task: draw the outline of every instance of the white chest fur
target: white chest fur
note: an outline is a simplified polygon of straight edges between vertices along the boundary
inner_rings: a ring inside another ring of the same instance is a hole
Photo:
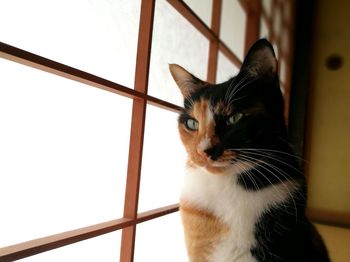
[[[287,182],[283,184],[274,185],[258,191],[247,191],[237,184],[237,175],[230,173],[217,175],[209,173],[206,169],[200,168],[190,167],[185,177],[183,187],[181,194],[181,199],[186,201],[199,208],[207,211],[214,215],[229,227],[229,234],[218,243],[210,257],[210,261],[221,262],[251,262],[256,261],[250,253],[250,249],[255,246],[256,242],[254,234],[255,225],[260,216],[271,207],[283,202],[291,195],[294,190],[295,186],[292,182]]]

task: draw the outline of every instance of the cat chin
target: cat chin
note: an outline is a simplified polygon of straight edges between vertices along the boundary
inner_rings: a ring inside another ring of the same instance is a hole
[[[226,162],[220,162],[214,161],[209,164],[197,164],[190,160],[187,162],[187,166],[192,168],[196,168],[204,170],[214,175],[237,175],[245,172],[249,172],[250,169],[254,168],[254,165],[251,163],[243,161],[239,161],[238,163]]]
[[[214,167],[230,167],[231,165],[231,163],[227,162],[212,162],[210,165]]]
[[[205,170],[207,172],[217,175],[226,173],[226,172],[230,167],[230,163],[226,162],[215,162],[213,161],[209,163],[207,162],[196,162],[189,159],[187,162],[187,166],[190,168],[193,168]]]

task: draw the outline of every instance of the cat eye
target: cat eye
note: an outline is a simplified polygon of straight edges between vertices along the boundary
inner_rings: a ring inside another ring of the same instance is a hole
[[[197,122],[195,119],[190,118],[186,120],[185,124],[187,128],[193,131],[194,131],[198,130],[199,126],[198,120]]]
[[[243,117],[243,113],[237,113],[235,114],[234,114],[227,119],[226,123],[227,125],[231,125],[235,124]]]

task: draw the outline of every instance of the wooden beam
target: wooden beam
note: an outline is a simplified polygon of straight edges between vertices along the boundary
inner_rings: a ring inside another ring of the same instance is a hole
[[[210,40],[209,53],[208,67],[207,76],[207,81],[211,83],[215,83],[216,81],[217,68],[218,58],[219,44],[217,40],[217,38]],[[211,29],[218,37],[220,33],[220,31],[221,11],[222,5],[222,1],[220,0],[213,0],[212,13],[211,25]]]
[[[176,105],[141,92],[121,85],[111,81],[86,72],[49,59],[10,45],[0,42],[0,57],[14,62],[40,70],[84,84],[105,90],[126,97],[136,99],[143,99],[148,101],[148,103],[174,112],[180,112],[182,108]]]
[[[149,211],[139,214],[135,220],[124,218],[113,220],[86,227],[65,232],[29,241],[13,245],[6,247],[0,248],[0,262],[6,262],[13,261],[61,247],[98,236],[118,230],[126,227],[131,226],[153,219],[175,212],[179,210],[178,204],[174,204]]]
[[[244,9],[246,12],[246,17],[245,38],[245,47],[244,52],[246,55],[248,51],[253,44],[259,39],[260,33],[260,28],[261,6],[261,0],[240,0],[241,4],[245,7]]]
[[[133,104],[131,128],[129,151],[128,168],[126,185],[124,209],[124,218],[135,219],[137,215],[140,182],[144,133],[146,109],[146,100],[142,99],[134,99]],[[144,94],[147,94],[150,59],[152,40],[153,25],[155,4],[155,0],[142,0],[141,5],[141,12],[140,16],[138,42],[134,89]],[[134,255],[135,238],[136,230],[136,225],[131,226],[123,229],[122,234],[120,261],[127,262],[132,262]]]
[[[234,64],[238,67],[240,67],[242,62],[241,61],[236,54],[233,53],[220,39],[214,32],[181,0],[167,0],[169,4],[170,4],[186,19],[200,32],[210,41],[214,40],[215,41],[219,44],[219,50],[222,51],[225,56]]]
[[[350,228],[350,213],[348,212],[339,212],[335,211],[327,210],[312,208],[307,208],[307,209],[306,213],[310,220],[314,222],[324,224],[341,227]]]

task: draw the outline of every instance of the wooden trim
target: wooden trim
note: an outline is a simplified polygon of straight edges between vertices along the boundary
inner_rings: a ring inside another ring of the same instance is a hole
[[[293,35],[293,50],[298,51],[293,53],[292,75],[290,99],[289,124],[288,125],[289,141],[293,146],[294,151],[300,156],[307,160],[310,160],[310,155],[308,143],[312,133],[311,126],[312,114],[308,112],[307,107],[313,108],[312,107],[313,100],[311,99],[313,95],[312,88],[312,79],[313,73],[311,69],[312,53],[313,50],[311,44],[313,40],[314,29],[315,10],[317,6],[316,1],[313,0],[309,1],[296,1],[294,4],[294,28],[295,35]],[[300,162],[300,164],[304,170],[306,178],[308,177],[308,165],[304,162]]]
[[[292,27],[293,23],[291,21],[295,21],[295,7],[294,9],[295,3],[289,2],[291,6],[291,10],[292,14],[290,14],[291,19],[289,23],[284,22],[285,20],[285,13],[283,10],[283,3],[281,0],[280,2],[273,0],[271,7],[271,14],[272,15],[268,16],[267,11],[262,6],[261,11],[261,18],[265,20],[269,33],[269,40],[277,45],[279,50],[278,54],[279,66],[279,70],[280,72],[281,61],[283,60],[285,64],[286,70],[286,78],[283,84],[284,89],[285,109],[284,115],[287,125],[289,122],[290,97],[291,89],[292,63],[293,45],[294,34],[293,36],[294,28]],[[281,26],[281,32],[278,33],[274,31],[274,19],[277,9],[280,9],[282,25]],[[288,50],[281,49],[282,31],[287,29],[289,39]]]
[[[318,223],[324,224],[341,227],[350,228],[350,213],[348,212],[340,212],[327,210],[312,208],[308,208],[306,212],[307,215],[311,221]]]
[[[0,248],[0,261],[2,262],[13,261],[57,248],[81,241],[117,230],[129,225],[132,224],[132,220],[123,218],[87,227],[45,237],[10,246],[2,248]]]
[[[260,28],[261,6],[261,0],[249,0],[251,1],[244,0],[240,0],[240,2],[244,7],[245,5],[246,14],[246,18],[245,39],[245,46],[244,53],[247,54],[251,46],[259,39],[260,33]]]
[[[128,167],[126,185],[124,208],[124,218],[135,219],[137,215],[139,192],[141,172],[143,146],[146,110],[146,102],[144,99],[138,100],[134,99],[133,104],[129,152]],[[153,22],[154,18],[155,0],[143,0],[141,4],[141,11],[139,25],[137,56],[135,75],[135,90],[147,95],[150,59],[152,43]],[[134,224],[133,226],[123,229],[122,234],[120,261],[133,261],[135,241],[136,227]]]
[[[44,71],[50,73],[73,80],[85,84],[96,87],[125,96],[131,98],[136,97],[140,97],[141,94],[132,89],[123,86],[102,78],[94,75],[72,67],[57,62],[13,46],[0,42],[0,57],[9,60]]]
[[[271,16],[268,15],[266,10],[262,6],[261,13],[261,18],[265,20],[266,25],[268,32],[268,37],[269,41],[273,42],[275,37],[274,35],[273,26],[273,22]]]
[[[198,17],[196,13],[192,11],[192,10],[186,3],[181,0],[167,0],[170,5],[172,5],[175,10],[176,10],[186,19],[202,34],[209,40],[213,40],[217,39],[218,41],[218,36]]]
[[[179,210],[178,204],[174,204],[139,214],[135,220],[124,218],[114,220],[78,229],[33,240],[13,245],[6,247],[0,248],[0,262],[6,262],[13,261],[30,256],[54,249],[78,242],[108,233],[130,226],[134,225],[172,213]]]
[[[224,43],[220,41],[219,44],[219,49],[233,64],[239,68],[241,67],[242,63],[242,61],[227,47]]]
[[[290,23],[287,28],[286,24],[283,29],[283,30],[287,30],[288,41],[288,45],[287,50],[282,50],[286,68],[285,87],[286,94],[285,97],[285,117],[287,125],[288,125],[289,121],[291,92],[292,72],[293,65],[294,59],[293,61],[294,47],[294,24]],[[293,2],[287,2],[290,6],[290,21],[294,21],[295,19],[295,3]],[[282,13],[285,14],[285,11],[283,11],[283,6],[282,8]]]
[[[240,67],[242,63],[238,56],[231,51],[220,39],[199,17],[181,0],[167,0],[169,4],[170,4],[186,19],[200,32],[210,41],[215,41],[219,44],[219,48],[228,59],[238,67]]]
[[[216,81],[217,68],[218,58],[219,45],[216,39],[210,41],[209,52],[208,70],[207,75],[207,81],[211,83],[215,83]],[[222,6],[222,1],[220,0],[213,0],[212,12],[211,27],[212,31],[218,36],[220,33],[221,10]]]
[[[29,52],[4,43],[0,42],[0,57],[12,61],[62,77],[104,90],[126,97],[130,98],[147,100],[148,103],[162,108],[176,112],[180,112],[182,108],[176,105],[160,99],[150,96],[139,91],[121,85],[89,73],[63,64]]]

